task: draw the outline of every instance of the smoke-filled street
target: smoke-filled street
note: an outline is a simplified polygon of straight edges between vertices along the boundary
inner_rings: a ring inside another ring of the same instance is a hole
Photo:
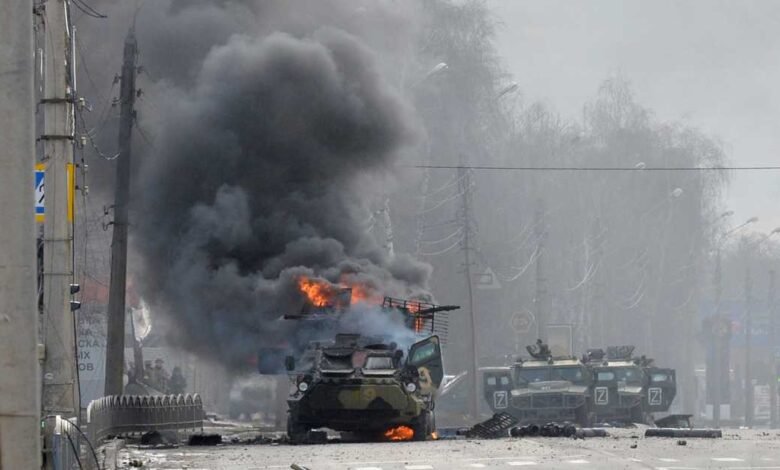
[[[417,470],[483,468],[780,468],[780,325],[777,273],[780,269],[780,92],[780,2],[771,0],[19,0],[0,5],[0,470],[103,470],[100,460],[117,450],[120,468]],[[242,429],[269,435],[236,436]]]
[[[780,442],[776,432],[729,431],[722,440],[704,439],[687,439],[684,446],[678,444],[676,439],[633,438],[642,434],[642,430],[616,430],[613,437],[578,440],[549,438],[523,439],[504,439],[484,441],[468,440],[452,440],[424,443],[339,444],[308,446],[235,445],[216,448],[192,447],[169,450],[145,450],[128,449],[119,456],[125,460],[142,459],[149,468],[161,469],[243,470],[288,469],[294,464],[313,470],[349,469],[354,470],[430,470],[507,469],[525,466],[542,469],[691,469],[780,469]],[[132,468],[125,465],[119,468]]]

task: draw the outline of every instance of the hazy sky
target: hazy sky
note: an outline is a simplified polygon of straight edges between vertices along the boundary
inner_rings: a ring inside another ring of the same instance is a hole
[[[584,103],[594,96],[601,81],[618,73],[630,80],[639,102],[652,109],[660,119],[681,121],[718,137],[724,142],[730,162],[736,165],[780,165],[780,1],[664,0],[486,0],[501,24],[498,33],[498,50],[511,74],[520,85],[527,100],[543,100],[566,117],[579,117]],[[736,172],[725,196],[724,208],[736,211],[731,223],[740,223],[753,215],[761,218],[755,229],[767,232],[780,225],[780,171]]]

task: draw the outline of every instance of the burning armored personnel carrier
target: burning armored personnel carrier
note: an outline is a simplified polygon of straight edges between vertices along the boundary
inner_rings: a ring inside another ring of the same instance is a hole
[[[384,339],[353,334],[338,334],[334,341],[312,343],[297,362],[290,357],[287,364],[294,388],[289,398],[288,435],[292,443],[303,442],[311,429],[323,428],[354,433],[366,439],[426,440],[434,430],[434,393],[441,383],[443,372],[439,336],[432,336],[414,344],[406,352],[394,342],[388,342]]]
[[[291,391],[287,401],[289,410],[287,428],[291,443],[305,443],[311,430],[322,428],[349,433],[361,439],[408,440],[425,440],[435,431],[434,396],[444,377],[441,348],[446,330],[446,318],[437,318],[437,313],[455,310],[457,306],[440,306],[425,302],[384,297],[380,304],[370,307],[384,315],[391,315],[400,329],[392,336],[346,332],[350,327],[349,322],[340,321],[353,303],[352,289],[315,286],[307,281],[309,301],[301,312],[284,318],[305,322],[320,322],[308,330],[324,331],[326,336],[309,341],[305,347],[291,351],[284,361],[291,383]]]
[[[507,367],[488,368],[483,370],[484,395],[494,412],[507,412],[517,417],[521,425],[530,424],[545,424],[551,422],[575,422],[583,426],[589,426],[592,420],[592,414],[589,409],[592,379],[592,371],[576,357],[554,357],[546,344],[539,341],[535,345],[527,347],[531,359],[518,359],[514,365]]]

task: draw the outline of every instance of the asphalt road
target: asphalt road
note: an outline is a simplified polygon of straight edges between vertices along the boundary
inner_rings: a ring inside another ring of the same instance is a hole
[[[674,470],[718,468],[739,469],[780,469],[780,433],[744,430],[726,431],[723,439],[686,439],[686,446],[679,445],[675,439],[641,437],[641,430],[616,430],[611,437],[576,440],[561,438],[508,438],[496,440],[443,440],[432,442],[417,442],[354,444],[332,443],[321,445],[294,446],[282,445],[229,445],[214,447],[185,447],[163,450],[140,449],[130,446],[119,454],[124,464],[118,468],[130,468],[127,463],[135,458],[144,464],[144,469],[234,470],[289,469],[293,463],[312,470],[350,469],[355,470],[389,470],[492,469],[527,467],[542,469],[665,469]]]

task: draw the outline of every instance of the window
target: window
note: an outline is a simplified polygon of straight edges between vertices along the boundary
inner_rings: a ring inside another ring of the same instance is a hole
[[[369,356],[366,361],[365,365],[365,369],[371,369],[375,370],[382,369],[393,369],[393,362],[391,357]]]
[[[491,386],[495,386],[497,384],[497,380],[496,377],[492,376],[488,377],[487,378],[487,385]]]
[[[585,373],[583,370],[583,368],[575,366],[576,367],[568,367],[556,368],[552,369],[552,380],[559,380],[568,381],[573,383],[578,384],[583,382],[585,378]]]
[[[549,369],[545,368],[531,368],[527,369],[520,369],[518,372],[518,381],[522,383],[532,383],[545,381],[549,381]]]
[[[415,350],[414,355],[409,363],[416,364],[422,364],[435,356],[436,354],[437,347],[435,343],[431,342],[422,346]]]
[[[597,381],[602,382],[610,381],[614,381],[615,379],[615,375],[613,372],[607,371],[599,371],[597,374]]]
[[[670,380],[667,374],[660,373],[656,373],[651,375],[651,381],[654,382],[665,382]]]

